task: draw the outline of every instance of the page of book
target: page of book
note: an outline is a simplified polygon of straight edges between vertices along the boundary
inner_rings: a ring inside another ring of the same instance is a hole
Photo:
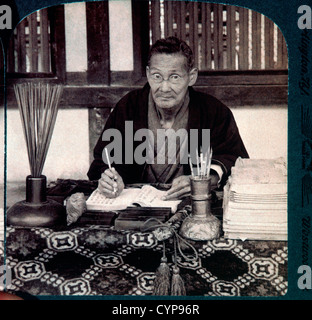
[[[86,202],[87,208],[88,210],[101,211],[108,210],[106,211],[122,210],[128,207],[136,197],[137,197],[141,190],[137,188],[133,188],[129,189],[124,189],[118,197],[114,198],[109,198],[104,195],[97,189],[90,195]]]
[[[97,189],[92,193],[86,202],[87,208],[88,210],[101,211],[123,210],[130,206],[138,205],[142,207],[166,207],[171,208],[172,213],[176,212],[178,205],[182,200],[172,201],[165,201],[160,199],[165,195],[166,191],[160,190],[154,187],[149,185],[144,185],[141,189],[137,188],[125,188],[119,196],[115,198],[108,198],[104,195]]]
[[[138,195],[138,198],[134,200],[133,204],[138,204],[143,207],[145,206],[148,207],[170,207],[173,213],[177,210],[177,207],[181,200],[171,201],[161,200],[161,198],[165,195],[166,191],[160,190],[154,187],[149,185],[146,185],[142,187],[141,191]]]

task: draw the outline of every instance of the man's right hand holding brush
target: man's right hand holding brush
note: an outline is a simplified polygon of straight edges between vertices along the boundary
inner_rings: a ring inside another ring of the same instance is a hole
[[[107,168],[102,174],[100,179],[99,180],[98,187],[99,191],[109,198],[114,198],[120,195],[124,188],[124,183],[121,177],[115,169],[114,167],[110,168]]]

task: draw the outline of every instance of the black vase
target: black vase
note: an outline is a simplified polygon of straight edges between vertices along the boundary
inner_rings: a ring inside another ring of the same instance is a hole
[[[8,209],[7,214],[7,225],[27,227],[57,227],[64,226],[66,222],[66,210],[64,206],[53,200],[47,199],[46,192],[46,177],[42,175],[39,177],[27,176],[26,181],[26,200],[18,202]]]

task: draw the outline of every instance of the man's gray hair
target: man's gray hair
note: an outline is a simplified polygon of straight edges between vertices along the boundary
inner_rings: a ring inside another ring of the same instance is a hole
[[[152,46],[149,53],[148,60],[148,66],[150,66],[150,62],[153,55],[158,54],[173,54],[178,53],[186,57],[186,67],[189,72],[193,67],[194,65],[194,60],[193,53],[191,49],[186,42],[182,40],[175,37],[167,37],[169,38],[161,39],[157,40]]]

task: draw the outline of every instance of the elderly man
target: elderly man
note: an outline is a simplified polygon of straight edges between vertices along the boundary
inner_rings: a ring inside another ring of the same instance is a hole
[[[210,129],[210,145],[213,151],[212,163],[210,172],[212,187],[224,185],[232,167],[238,157],[246,158],[248,155],[241,138],[233,116],[230,110],[218,100],[212,96],[195,91],[192,87],[196,82],[198,75],[198,71],[194,66],[192,51],[185,42],[174,37],[159,40],[151,47],[146,72],[148,83],[141,89],[130,92],[118,102],[106,123],[103,134],[106,130],[114,128],[120,131],[123,140],[121,148],[126,149],[125,142],[129,133],[125,130],[125,121],[133,121],[133,131],[146,128],[157,135],[159,129],[172,129],[176,131],[183,128],[190,134],[190,129],[197,129],[199,132],[204,129]],[[173,163],[129,163],[115,164],[108,169],[107,161],[103,161],[104,149],[108,144],[101,135],[94,149],[94,159],[87,174],[91,180],[99,180],[99,190],[108,197],[117,197],[123,189],[125,183],[171,183],[171,187],[167,192],[165,200],[180,199],[190,194],[190,168],[189,164]],[[133,141],[133,151],[138,145],[138,141]],[[199,150],[204,142],[199,138]],[[177,153],[177,160],[181,156]]]

